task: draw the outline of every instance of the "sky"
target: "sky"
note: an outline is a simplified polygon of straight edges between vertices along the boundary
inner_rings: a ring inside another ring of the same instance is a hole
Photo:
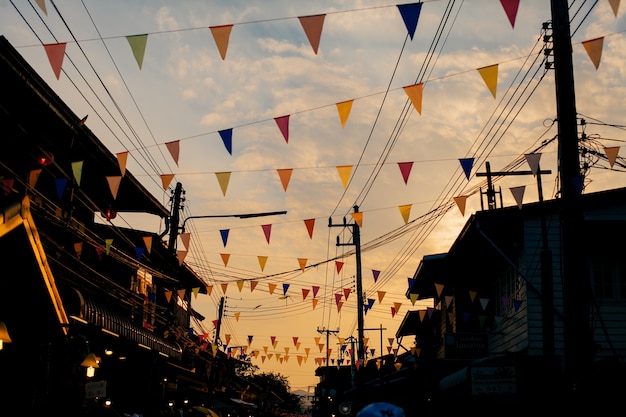
[[[542,23],[551,21],[550,2],[521,2],[513,18],[497,0],[424,1],[415,27],[405,23],[398,3],[375,0],[349,1],[192,1],[0,0],[0,32],[80,118],[88,116],[86,124],[112,153],[127,155],[127,169],[168,208],[174,185],[181,183],[186,197],[181,217],[206,216],[184,222],[189,242],[177,241],[178,250],[186,250],[184,260],[204,279],[211,294],[195,294],[191,304],[206,320],[192,324],[196,332],[213,338],[220,299],[226,297],[220,340],[246,354],[261,371],[283,374],[293,389],[307,389],[320,382],[314,373],[330,348],[332,364],[338,363],[341,342],[357,333],[356,281],[360,277],[365,300],[374,300],[364,316],[366,346],[376,357],[399,348],[394,336],[407,311],[433,307],[433,300],[413,302],[405,297],[409,281],[423,256],[446,252],[472,213],[480,210],[486,161],[493,171],[528,170],[525,154],[541,153],[542,184],[544,199],[554,198],[558,190],[556,103],[553,71],[544,68]],[[576,103],[588,145],[600,151],[621,146],[624,138],[626,40],[624,16],[617,0],[573,3],[570,8]],[[623,169],[601,158],[588,158],[584,193],[626,186]],[[495,183],[505,207],[518,205],[510,189],[524,190],[523,204],[538,201],[536,178],[531,175],[502,177]],[[166,228],[163,219],[121,212],[112,224],[160,233]],[[66,44],[62,65],[53,66],[43,46]],[[351,225],[358,220],[362,269],[359,274]],[[285,210],[286,215],[241,219],[232,215]],[[309,39],[302,22],[317,21],[319,41]],[[601,43],[601,60],[594,62],[584,45]],[[129,40],[146,39],[143,55],[137,58]],[[226,48],[212,34],[230,25]],[[467,173],[459,162],[473,160]],[[458,206],[454,197],[463,197],[465,208]],[[409,97],[419,88],[421,98]]]

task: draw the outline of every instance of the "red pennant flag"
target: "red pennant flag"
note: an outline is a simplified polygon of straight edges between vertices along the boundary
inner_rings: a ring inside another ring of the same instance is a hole
[[[307,229],[309,235],[312,240],[313,231],[314,229],[315,219],[305,219],[304,222]]]
[[[520,0],[500,0],[506,14],[513,29],[514,28],[516,17],[518,10]]]
[[[290,115],[285,115],[287,116],[283,116],[274,118],[274,119],[284,138],[287,143],[288,143],[289,139],[289,121]]]
[[[405,162],[403,163],[398,163],[405,185],[407,184],[408,180],[413,164],[413,162]]]
[[[341,270],[344,264],[344,263],[339,261],[335,261],[337,273],[340,273]]]
[[[267,224],[262,226],[268,245],[270,242],[270,237],[272,224]]]
[[[306,16],[299,17],[300,22],[311,45],[316,55],[317,54],[323,26],[325,15],[321,13],[320,15]]]
[[[59,79],[66,47],[66,43],[59,43],[55,44],[44,44],[44,48],[54,73],[57,79]]]
[[[180,147],[180,142],[181,141],[177,140],[175,141],[169,142],[165,144],[173,159],[177,166],[178,166],[179,155]]]

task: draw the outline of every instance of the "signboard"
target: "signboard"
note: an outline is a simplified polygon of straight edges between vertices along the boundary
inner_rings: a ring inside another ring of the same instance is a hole
[[[445,344],[444,346],[446,359],[469,359],[483,357],[487,356],[488,352],[488,338],[486,333],[447,333],[444,338]]]
[[[470,370],[471,383],[473,395],[481,395],[485,394],[489,395],[500,394],[516,394],[516,374],[514,366],[486,366],[484,367],[472,367]]]
[[[106,390],[107,386],[106,381],[95,381],[86,383],[86,389],[85,398],[90,399],[106,397]]]

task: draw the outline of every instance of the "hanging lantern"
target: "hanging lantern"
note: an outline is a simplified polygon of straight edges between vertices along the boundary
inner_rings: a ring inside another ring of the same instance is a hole
[[[102,217],[107,219],[109,221],[116,218],[117,214],[116,210],[114,208],[110,207],[106,210],[107,211],[101,213]]]
[[[37,156],[36,161],[40,166],[44,167],[48,166],[54,162],[54,155],[50,152],[42,151],[38,157]]]

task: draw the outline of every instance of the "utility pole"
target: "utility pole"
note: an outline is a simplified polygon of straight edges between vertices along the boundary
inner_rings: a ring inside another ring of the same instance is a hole
[[[223,295],[220,299],[220,300],[217,323],[216,328],[216,333],[214,341],[215,344],[219,346],[221,343],[220,335],[221,327],[222,320],[224,311],[225,298]]]
[[[585,264],[581,248],[583,216],[581,197],[583,182],[580,168],[574,81],[570,21],[567,0],[551,0],[556,99],[558,126],[558,148],[561,202],[560,209],[562,260],[562,273],[564,296],[564,309],[565,315],[564,328],[565,368],[568,381],[573,389],[589,383],[587,378],[592,359],[592,342],[589,319],[590,305],[589,295],[590,291],[589,273]]]
[[[357,357],[361,364],[364,360],[364,349],[363,345],[364,333],[364,312],[362,282],[360,236],[360,232],[358,224],[356,222],[352,224],[352,243],[340,243],[338,235],[336,246],[355,246],[356,268],[356,282],[357,304],[357,329],[358,333],[357,348]],[[329,218],[329,227],[349,227],[344,216],[342,224],[332,224],[332,218]],[[358,213],[360,208],[356,205],[354,207],[354,213]]]
[[[335,330],[333,330],[322,328],[321,330],[318,326],[317,332],[321,334],[325,334],[326,336],[326,366],[325,370],[326,378],[324,379],[328,380],[329,358],[329,337],[331,333],[335,335],[339,332],[339,329]]]

